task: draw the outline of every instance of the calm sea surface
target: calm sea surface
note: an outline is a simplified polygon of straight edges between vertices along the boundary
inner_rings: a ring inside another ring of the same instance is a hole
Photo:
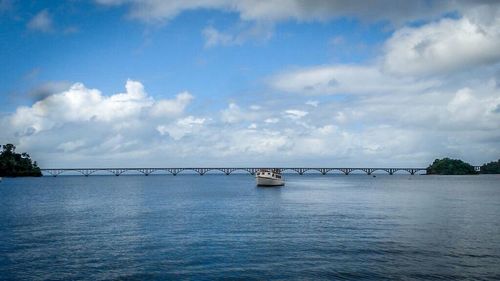
[[[231,175],[125,176],[66,176],[31,179],[5,179],[0,184],[0,280],[86,279],[91,280],[207,279],[312,280],[382,280],[393,279],[416,280],[500,280],[500,176],[440,176],[378,175],[374,177],[363,175],[329,175],[286,176],[287,184],[282,188],[258,188],[250,175]]]

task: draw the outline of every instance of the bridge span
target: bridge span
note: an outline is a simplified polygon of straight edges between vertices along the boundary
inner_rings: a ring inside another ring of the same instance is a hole
[[[204,175],[210,172],[221,173],[229,175],[235,172],[240,172],[247,173],[254,175],[258,170],[263,168],[231,168],[227,167],[223,168],[216,168],[203,167],[201,168],[66,168],[40,169],[44,175],[50,175],[55,177],[64,173],[76,172],[84,176],[88,176],[100,172],[108,173],[112,175],[119,176],[127,172],[139,173],[147,176],[154,173],[164,173],[171,174],[175,176],[183,172],[188,173],[196,173],[200,175]],[[400,171],[405,172],[411,175],[426,173],[426,168],[324,168],[290,167],[286,168],[278,167],[264,168],[265,169],[276,169],[284,173],[292,172],[301,175],[305,174],[306,172],[317,173],[324,175],[330,173],[339,172],[348,175],[351,173],[356,171],[363,172],[369,175],[377,171],[383,171],[390,175]]]

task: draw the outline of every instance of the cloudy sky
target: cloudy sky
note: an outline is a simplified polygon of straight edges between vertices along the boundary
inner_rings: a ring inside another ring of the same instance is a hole
[[[332,0],[171,0],[22,1],[0,0],[0,143],[15,143],[20,151],[28,151],[42,167],[171,166],[425,166],[434,159],[448,156],[479,164],[500,158],[500,1],[407,1],[385,0],[364,1]]]

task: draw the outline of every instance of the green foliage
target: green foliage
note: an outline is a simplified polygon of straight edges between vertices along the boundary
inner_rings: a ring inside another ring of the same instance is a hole
[[[29,154],[25,153],[20,154],[15,152],[16,147],[12,144],[7,144],[2,146],[2,150],[0,153],[0,177],[11,177],[34,176],[42,176],[42,174],[35,160],[33,164]]]
[[[436,159],[427,169],[427,174],[450,175],[462,175],[477,174],[473,166],[461,160],[446,158],[441,159]]]
[[[500,159],[497,161],[493,161],[489,163],[485,164],[482,165],[480,171],[481,174],[500,174]]]

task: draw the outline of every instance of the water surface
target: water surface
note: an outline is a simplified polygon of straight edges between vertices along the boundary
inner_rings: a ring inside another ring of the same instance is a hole
[[[493,280],[500,278],[500,176],[438,176],[378,175],[374,177],[363,175],[327,175],[287,176],[287,185],[282,188],[255,188],[253,177],[246,175],[199,175],[152,176],[68,176],[21,179],[5,179],[0,184],[0,279],[24,280],[67,279],[109,280],[183,279],[200,280],[225,278],[246,280],[259,279],[288,280],[319,279],[382,280],[393,279],[416,280],[448,279]]]

